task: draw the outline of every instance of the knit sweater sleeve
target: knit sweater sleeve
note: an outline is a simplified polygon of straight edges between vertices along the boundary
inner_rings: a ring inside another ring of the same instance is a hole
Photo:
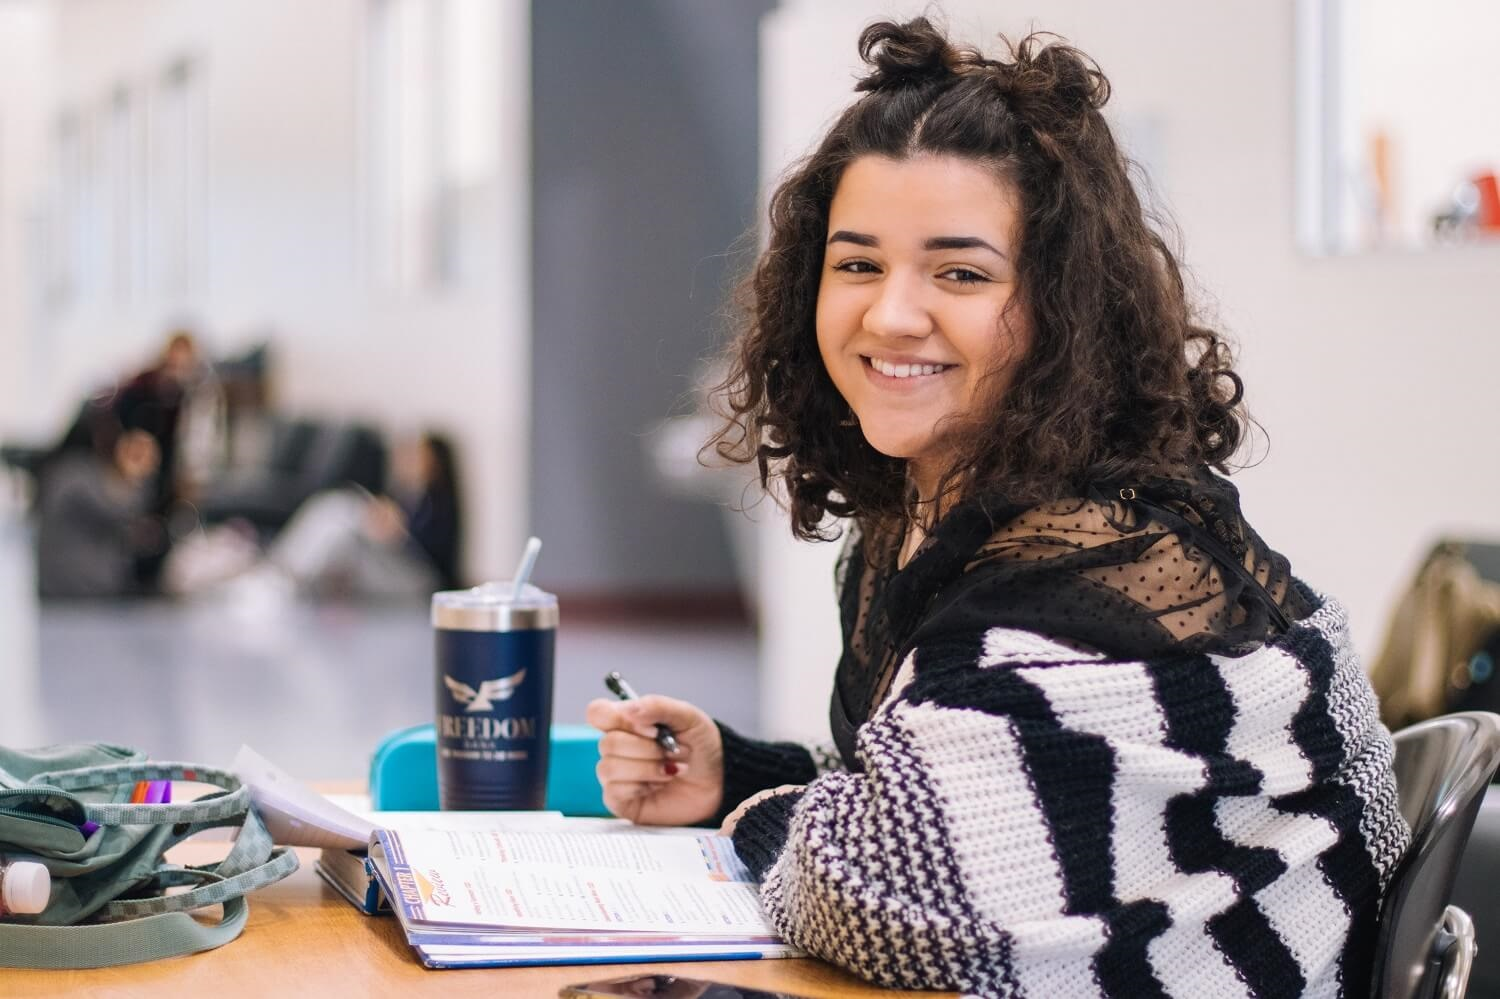
[[[1276,643],[1243,657],[1183,656],[1151,662],[1117,662],[1013,629],[928,636],[904,663],[891,696],[857,735],[862,772],[828,772],[797,792],[768,797],[747,811],[735,830],[735,844],[752,868],[763,869],[762,902],[779,933],[795,945],[886,986],[957,989],[989,996],[1239,996],[1363,995],[1372,951],[1379,894],[1410,836],[1396,808],[1391,746],[1337,607],[1331,603]]]
[[[724,789],[720,807],[712,821],[717,824],[744,801],[759,792],[783,785],[809,783],[820,774],[840,767],[836,751],[831,744],[808,744],[757,740],[745,737],[721,722],[716,722],[721,735],[724,757]]]

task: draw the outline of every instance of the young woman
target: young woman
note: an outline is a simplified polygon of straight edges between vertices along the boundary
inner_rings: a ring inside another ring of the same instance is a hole
[[[754,742],[670,697],[590,704],[589,720],[604,731],[598,773],[613,811],[641,823],[725,822],[743,859],[763,878],[762,903],[787,940],[883,984],[1011,996],[1356,996],[1366,994],[1379,895],[1410,836],[1397,811],[1391,746],[1337,603],[1300,582],[1243,519],[1235,489],[1216,474],[1242,441],[1241,384],[1222,338],[1194,320],[1176,258],[1148,224],[1101,110],[1109,91],[1103,75],[1075,49],[1033,35],[999,60],[953,46],[924,19],[872,25],[859,42],[871,71],[816,151],[784,180],[770,203],[770,241],[749,283],[750,312],[727,393],[732,419],[717,441],[721,454],[758,462],[764,484],[781,486],[799,537],[824,537],[830,515],[850,520],[837,580],[845,643],[831,702],[832,748]],[[682,752],[666,759],[652,738],[654,722],[673,726]]]

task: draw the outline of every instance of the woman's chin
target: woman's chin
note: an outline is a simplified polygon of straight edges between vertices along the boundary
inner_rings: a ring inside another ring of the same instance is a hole
[[[925,439],[917,440],[902,435],[873,433],[866,431],[865,438],[872,448],[883,455],[896,459],[909,460],[920,455],[928,443]]]

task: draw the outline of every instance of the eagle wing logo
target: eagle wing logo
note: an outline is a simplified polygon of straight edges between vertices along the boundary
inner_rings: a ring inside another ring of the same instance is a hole
[[[525,678],[526,672],[524,668],[508,676],[482,681],[477,690],[469,685],[444,674],[444,681],[452,697],[461,704],[465,704],[466,713],[480,712],[492,710],[494,701],[504,701],[510,699]]]

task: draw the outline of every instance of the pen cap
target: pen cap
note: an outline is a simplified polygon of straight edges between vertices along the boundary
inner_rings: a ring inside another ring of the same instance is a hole
[[[556,628],[558,623],[558,597],[529,584],[524,585],[519,596],[514,595],[511,581],[489,582],[467,590],[443,591],[433,594],[431,606],[431,622],[434,627],[448,630],[489,632]]]
[[[43,864],[27,861],[17,861],[6,865],[0,876],[0,908],[10,913],[21,915],[37,914],[44,911],[50,898],[50,873]]]

